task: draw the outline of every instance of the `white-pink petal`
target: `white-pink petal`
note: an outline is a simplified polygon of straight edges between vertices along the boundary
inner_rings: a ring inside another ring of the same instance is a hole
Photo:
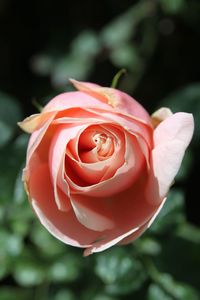
[[[152,152],[151,163],[149,178],[148,183],[146,189],[146,195],[149,202],[156,204],[160,203],[167,193],[180,167],[185,151],[189,144],[191,140],[193,134],[194,126],[193,115],[186,113],[176,113],[162,122],[160,124],[155,130],[154,135],[154,141],[155,147]]]

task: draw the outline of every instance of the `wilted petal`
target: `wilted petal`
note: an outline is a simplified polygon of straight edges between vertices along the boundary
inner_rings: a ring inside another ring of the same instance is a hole
[[[21,122],[18,122],[19,127],[23,130],[28,133],[32,133],[40,128],[45,125],[46,121],[48,124],[49,119],[51,119],[54,114],[55,113],[41,113],[39,114],[35,114],[28,117]]]

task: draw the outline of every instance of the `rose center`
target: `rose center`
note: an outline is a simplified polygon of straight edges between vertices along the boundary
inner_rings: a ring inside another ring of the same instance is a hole
[[[106,135],[106,134],[97,133],[93,136],[93,140],[96,145],[96,150],[97,148],[98,155],[103,156],[110,156],[113,152],[113,141],[112,137]]]

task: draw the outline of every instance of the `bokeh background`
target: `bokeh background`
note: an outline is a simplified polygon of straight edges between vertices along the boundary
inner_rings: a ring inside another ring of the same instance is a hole
[[[81,1],[19,0],[0,0],[0,300],[76,300],[123,300],[127,299],[144,300],[200,300],[200,221],[199,204],[200,142],[200,0],[146,0],[140,1],[122,0]],[[21,171],[25,162],[25,154],[28,137],[17,128],[16,122],[28,115],[37,112],[34,102],[43,105],[56,94],[73,89],[67,79],[71,77],[80,80],[86,80],[107,86],[111,86],[112,78],[122,68],[126,68],[127,72],[119,81],[118,88],[129,93],[145,106],[150,114],[161,106],[168,106],[174,111],[185,111],[194,113],[196,127],[194,137],[164,208],[151,228],[139,239],[130,245],[122,247],[113,247],[105,252],[93,255],[87,258],[82,258],[82,249],[76,249],[63,244],[54,238],[42,227],[29,206],[21,181]]]

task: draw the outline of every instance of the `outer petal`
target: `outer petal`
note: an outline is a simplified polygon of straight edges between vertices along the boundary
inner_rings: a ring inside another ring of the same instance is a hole
[[[153,113],[151,117],[153,125],[155,128],[163,121],[167,118],[171,116],[173,115],[171,114],[173,114],[169,108],[163,107],[157,110],[157,111]]]
[[[28,186],[30,201],[34,210],[38,217],[40,221],[49,232],[58,239],[67,244],[78,247],[87,247],[91,245],[93,241],[99,238],[99,232],[92,231],[81,225],[76,218],[72,209],[67,212],[63,212],[58,209],[55,203],[54,198],[53,188],[51,182],[48,166],[47,164],[40,164],[36,165],[29,182]]]
[[[160,203],[167,193],[180,167],[185,151],[191,140],[193,134],[194,126],[193,115],[186,113],[176,113],[162,122],[160,124],[155,130],[154,135],[154,141],[155,147],[152,152],[151,163],[151,171],[149,175],[149,179],[146,190],[147,199],[152,203],[156,204]]]
[[[61,111],[77,107],[80,108],[89,108],[87,107],[94,108],[99,108],[110,109],[110,107],[108,104],[104,103],[85,93],[81,92],[68,92],[60,94],[51,100],[44,108],[42,112],[43,113],[54,111]]]
[[[18,122],[19,127],[23,130],[28,133],[32,133],[37,130],[44,126],[47,121],[53,117],[51,116],[56,114],[52,112],[48,112],[46,113],[35,114],[28,117],[21,122]]]
[[[132,187],[125,191],[119,194],[109,197],[100,199],[96,198],[88,198],[87,196],[73,195],[74,198],[76,196],[76,201],[80,203],[88,208],[93,211],[97,211],[97,212],[107,216],[113,221],[115,225],[113,229],[108,231],[103,232],[100,236],[99,240],[93,242],[91,247],[85,251],[85,255],[88,255],[94,252],[99,252],[104,250],[118,243],[122,240],[134,233],[138,232],[147,223],[155,216],[158,211],[159,206],[153,205],[145,201],[145,190],[144,188],[146,184],[145,171],[144,171],[138,181]]]
[[[135,240],[136,239],[141,235],[145,232],[144,231],[150,227],[158,215],[161,210],[163,206],[166,201],[167,198],[165,198],[158,207],[152,217],[146,223],[139,227],[139,229],[122,240],[121,240],[119,244],[122,245],[128,244]]]
[[[71,79],[71,81],[76,88],[81,91],[88,94],[104,103],[106,103],[116,110],[120,111],[123,113],[132,115],[140,119],[151,126],[151,120],[149,115],[145,109],[134,99],[125,93],[113,88],[102,87],[98,85],[89,83],[90,82],[81,82]]]
[[[37,148],[43,139],[46,133],[47,133],[48,137],[50,137],[46,140],[51,140],[52,130],[48,130],[54,118],[56,113],[54,112],[52,112],[49,117],[47,121],[39,128],[33,132],[29,140],[27,152],[26,165],[28,167],[30,159],[34,154]],[[40,157],[41,155],[46,161],[48,158],[46,152],[48,147],[46,146],[47,145],[43,146],[43,151],[40,153]],[[44,155],[42,155],[42,153],[43,152]]]

